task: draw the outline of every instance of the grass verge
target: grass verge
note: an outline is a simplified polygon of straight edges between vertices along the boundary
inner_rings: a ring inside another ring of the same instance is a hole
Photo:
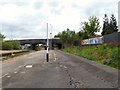
[[[63,49],[63,51],[76,55],[82,57],[86,58],[90,60],[96,61],[100,63],[114,68],[119,69],[120,69],[120,55],[118,54],[120,49],[120,47],[116,47],[115,45],[115,47],[111,45],[105,44],[101,45],[93,46],[74,46],[67,48]]]

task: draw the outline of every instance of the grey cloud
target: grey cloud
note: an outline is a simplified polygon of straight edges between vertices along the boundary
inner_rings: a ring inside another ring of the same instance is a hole
[[[2,25],[2,32],[6,37],[10,38],[11,34],[12,31],[13,38],[45,38],[46,36],[45,32],[46,28],[46,26],[45,22],[47,18],[46,16],[41,14],[42,13],[39,13],[33,16],[23,15],[22,16],[18,21],[19,21],[18,23],[14,22],[13,23],[3,22],[5,23],[1,22],[0,25]]]
[[[61,12],[64,8],[65,7],[61,6],[61,4],[59,0],[52,0],[48,1],[48,3],[49,7],[50,5],[50,9],[51,13],[59,15],[61,14]]]
[[[18,37],[23,34],[22,33],[21,31],[24,31],[24,29],[20,27],[17,26],[19,25],[14,25],[7,23],[1,23],[2,25],[2,34],[3,32],[5,36],[9,38],[11,37],[11,33],[12,35],[12,36],[16,37],[16,36]]]
[[[112,0],[111,1],[105,2],[101,1],[97,1],[90,4],[86,6],[82,7],[77,4],[72,4],[72,7],[79,10],[81,13],[81,10],[83,14],[84,12],[86,16],[99,16],[97,17],[101,16],[104,16],[105,13],[110,14],[112,14],[113,12],[113,15],[115,10],[111,9],[114,8],[116,6],[117,2],[118,1]]]
[[[3,29],[2,27],[2,32],[7,38],[11,38],[11,34],[12,36],[12,38],[45,38],[45,33],[43,29],[45,28],[40,28],[40,30],[32,30],[30,29],[35,27],[34,26],[32,27],[29,26],[23,27],[20,25],[12,25],[5,23],[3,24],[2,22]]]
[[[74,3],[73,2],[72,7],[76,9],[81,9],[82,7],[81,6]]]
[[[111,2],[110,3],[98,2],[98,3],[96,3],[88,7],[86,11],[86,13],[87,15],[96,15],[96,16],[101,16],[101,15],[104,15],[105,13],[108,13],[108,14],[112,13],[114,11],[112,10],[111,5],[114,4]],[[110,11],[112,11],[110,12]],[[107,6],[107,7],[106,7]],[[108,12],[109,12],[109,13]]]
[[[39,9],[43,7],[44,3],[42,2],[36,2],[34,5],[35,10],[36,9]]]
[[[59,15],[61,14],[61,9],[55,10],[57,9],[51,9],[51,13],[53,13]]]
[[[28,2],[27,2],[23,0],[16,0],[18,1],[14,0],[2,0],[4,1],[0,1],[0,5],[10,4],[14,4],[18,6],[21,6],[28,5]]]
[[[52,12],[59,15],[61,14],[61,12],[57,10],[53,10]]]
[[[58,1],[60,0],[50,0],[48,3],[49,6],[54,8],[59,7],[60,2]]]

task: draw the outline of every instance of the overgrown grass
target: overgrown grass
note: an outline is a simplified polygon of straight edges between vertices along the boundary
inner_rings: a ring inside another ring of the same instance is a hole
[[[90,46],[75,46],[68,48],[63,49],[63,51],[73,54],[79,56],[89,59],[89,60],[93,60],[105,65],[107,65],[115,68],[120,69],[120,57],[118,53],[118,52],[120,49],[120,47],[116,47],[116,46],[114,47],[113,45],[103,44],[104,45]]]

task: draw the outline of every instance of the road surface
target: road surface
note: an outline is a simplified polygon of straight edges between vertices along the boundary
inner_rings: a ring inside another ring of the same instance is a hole
[[[41,51],[33,52],[32,53],[17,57],[13,59],[11,59],[2,63],[0,63],[1,66],[2,64],[2,74],[0,78],[2,81],[2,86],[3,90],[6,88],[117,88],[118,86],[118,70],[114,69],[110,67],[105,66],[92,61],[87,60],[83,58],[71,55],[67,53],[65,53],[61,51],[50,51],[50,61],[48,62],[46,62],[45,57],[46,51],[44,50]]]

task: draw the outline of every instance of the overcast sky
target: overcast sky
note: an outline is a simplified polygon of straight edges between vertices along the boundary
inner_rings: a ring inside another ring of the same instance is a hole
[[[32,38],[46,38],[46,24],[48,21],[49,25],[49,33],[52,32],[53,34],[53,36],[59,32],[60,32],[68,28],[77,32],[80,31],[81,23],[81,22],[86,21],[87,21],[90,16],[97,16],[100,20],[101,27],[102,27],[103,19],[105,12],[110,18],[111,14],[114,14],[118,22],[118,1],[120,0],[0,0],[0,31],[5,35],[7,39],[11,39],[11,35],[13,39]]]

